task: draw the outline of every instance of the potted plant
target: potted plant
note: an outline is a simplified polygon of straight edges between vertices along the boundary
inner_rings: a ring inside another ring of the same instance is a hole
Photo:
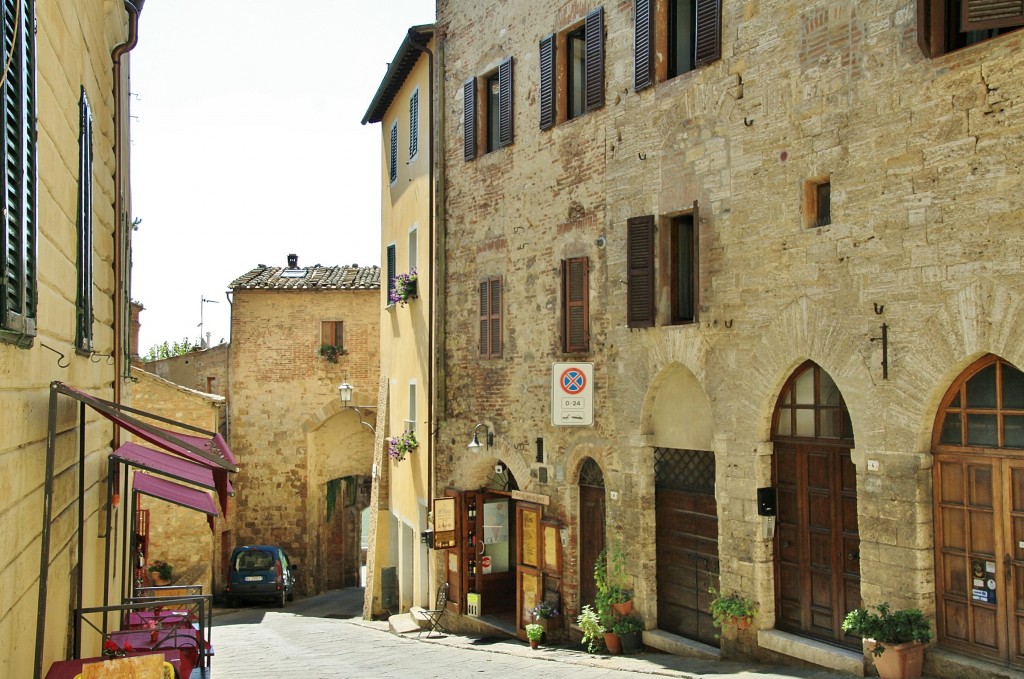
[[[418,443],[415,436],[415,431],[406,429],[401,435],[388,438],[389,448],[389,457],[394,460],[399,462],[403,460],[407,454],[418,447]]]
[[[534,623],[530,623],[525,626],[525,629],[531,648],[535,649],[538,647],[545,630],[540,624]]]
[[[398,304],[403,307],[408,301],[417,297],[417,285],[418,277],[416,269],[412,268],[409,273],[400,273],[395,276],[393,288],[389,292],[389,301],[393,304]]]
[[[618,618],[613,625],[613,630],[620,639],[623,653],[635,653],[640,649],[641,643],[641,634],[644,628],[643,619],[636,613],[632,613]]]
[[[156,585],[165,585],[170,582],[173,572],[173,567],[165,561],[157,560],[150,565],[148,569],[151,578]]]
[[[632,609],[632,596],[630,591],[623,588],[619,584],[625,580],[625,555],[617,540],[613,546],[611,575],[609,575],[609,563],[607,550],[603,549],[599,554],[595,562],[594,573],[596,592],[595,604],[600,614],[606,615],[610,609],[619,615],[628,614]]]
[[[600,640],[604,632],[598,613],[589,605],[584,605],[576,621],[583,634],[583,642],[587,644],[587,649],[589,653],[596,653],[600,648]]]
[[[902,609],[892,610],[886,601],[875,607],[876,613],[862,607],[847,613],[842,625],[843,630],[861,637],[874,658],[875,667],[882,679],[919,679],[923,662],[924,644],[930,642],[932,634],[929,622],[920,609]]]
[[[337,364],[339,357],[347,354],[347,350],[342,345],[324,344],[320,347],[319,354],[322,356],[330,363]]]
[[[714,597],[710,605],[710,613],[713,619],[713,625],[717,627],[730,626],[739,629],[748,629],[757,613],[757,604],[751,600],[736,594],[724,595],[713,587],[708,590]]]

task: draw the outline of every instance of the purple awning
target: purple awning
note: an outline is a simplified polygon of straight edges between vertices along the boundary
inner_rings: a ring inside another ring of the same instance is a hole
[[[191,461],[128,441],[112,453],[111,457],[134,467],[158,473],[182,481],[217,491],[221,512],[226,518],[228,506],[228,496],[234,494],[230,482],[223,482],[219,477],[226,477],[226,473],[222,468],[212,469],[208,465]]]
[[[208,493],[164,479],[139,472],[135,472],[133,482],[133,491],[170,502],[174,504],[199,511],[211,516],[217,516],[218,514],[215,503]]]

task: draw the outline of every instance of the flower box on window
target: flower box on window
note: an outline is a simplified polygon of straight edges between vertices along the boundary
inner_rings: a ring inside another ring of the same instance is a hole
[[[417,285],[418,277],[416,269],[414,268],[408,273],[401,273],[396,275],[394,279],[394,285],[392,289],[389,293],[389,301],[393,304],[397,304],[403,306],[409,301],[418,297],[417,290]]]
[[[389,448],[389,457],[394,460],[400,462],[406,457],[406,455],[416,449],[418,446],[414,430],[407,429],[400,435],[388,438]]]

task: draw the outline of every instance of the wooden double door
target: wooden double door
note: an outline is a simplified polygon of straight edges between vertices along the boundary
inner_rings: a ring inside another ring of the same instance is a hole
[[[840,628],[846,612],[861,606],[860,587],[860,546],[857,515],[856,472],[848,446],[807,443],[776,443],[773,465],[774,479],[778,499],[777,532],[775,540],[775,573],[777,604],[777,628],[851,647],[860,647],[860,638],[848,637]]]
[[[1016,665],[1024,665],[1024,457],[956,453],[937,453],[935,462],[937,630],[940,642],[945,646]]]

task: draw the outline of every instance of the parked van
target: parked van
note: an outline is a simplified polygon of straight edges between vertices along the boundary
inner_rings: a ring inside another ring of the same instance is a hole
[[[295,577],[294,572],[298,567],[292,564],[283,549],[278,546],[261,545],[257,546],[239,546],[233,550],[229,564],[228,580],[225,589],[225,599],[230,607],[242,600],[270,599],[279,608],[284,607],[286,601],[292,601],[294,597]]]

